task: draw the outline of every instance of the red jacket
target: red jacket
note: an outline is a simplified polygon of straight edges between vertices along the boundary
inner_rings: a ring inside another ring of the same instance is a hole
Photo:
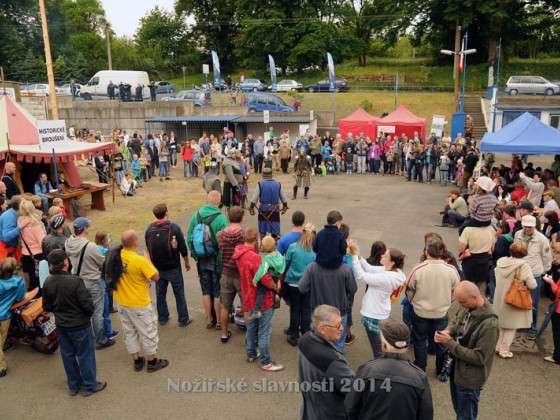
[[[253,284],[253,278],[258,269],[261,262],[261,257],[258,253],[255,248],[243,244],[236,247],[232,258],[236,263],[240,275],[241,283],[241,292],[243,311],[250,311],[254,309],[256,301],[256,296],[257,288]],[[275,284],[271,276],[267,273],[260,281],[259,283],[267,287],[260,310],[263,311],[272,307],[274,302],[274,294],[271,289],[275,288]]]

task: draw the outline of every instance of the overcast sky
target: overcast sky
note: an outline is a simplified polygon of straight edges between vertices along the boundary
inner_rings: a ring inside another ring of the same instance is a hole
[[[157,5],[161,8],[172,11],[174,7],[175,0],[101,0],[102,4],[105,10],[106,16],[111,24],[113,31],[119,36],[132,36],[135,32],[140,18],[144,16],[148,11]]]

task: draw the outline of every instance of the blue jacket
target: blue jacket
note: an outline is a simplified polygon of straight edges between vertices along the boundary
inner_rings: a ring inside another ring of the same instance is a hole
[[[16,211],[12,209],[9,209],[0,215],[0,241],[1,241],[12,247],[17,247],[20,233],[20,229],[17,225],[18,216]]]
[[[50,181],[47,181],[46,184],[42,184],[40,181],[36,181],[34,185],[34,194],[39,196],[43,196],[49,193],[49,191],[53,190],[54,189],[51,184]]]
[[[11,314],[10,307],[16,302],[22,300],[25,296],[26,290],[25,283],[21,277],[17,276],[14,276],[8,279],[0,279],[0,320],[6,320],[11,318]]]
[[[335,225],[325,225],[324,229],[318,233],[313,244],[313,249],[316,254],[316,261],[319,266],[326,269],[337,269],[343,262],[343,258],[347,251],[347,244],[342,234]]]

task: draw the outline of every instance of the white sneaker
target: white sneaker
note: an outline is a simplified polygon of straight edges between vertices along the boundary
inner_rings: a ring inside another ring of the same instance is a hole
[[[558,364],[559,363],[555,361],[553,357],[554,356],[548,356],[544,357],[544,359],[545,361]]]
[[[282,365],[277,364],[273,362],[272,363],[262,366],[261,369],[265,371],[274,372],[280,371],[284,369],[284,366]]]

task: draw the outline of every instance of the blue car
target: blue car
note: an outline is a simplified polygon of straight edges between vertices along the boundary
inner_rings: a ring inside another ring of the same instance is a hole
[[[249,112],[261,112],[267,110],[273,112],[295,112],[294,108],[288,105],[279,97],[271,94],[265,93],[253,93],[247,95],[246,100],[246,105],[248,108]]]
[[[329,80],[322,80],[314,84],[306,85],[305,88],[308,92],[330,92],[330,85]],[[346,79],[341,79],[337,78],[335,82],[335,91],[339,92],[348,91],[349,87]]]
[[[245,80],[239,83],[239,88],[241,91],[248,92],[266,91],[268,87],[267,84],[262,81],[258,79],[245,79]]]

